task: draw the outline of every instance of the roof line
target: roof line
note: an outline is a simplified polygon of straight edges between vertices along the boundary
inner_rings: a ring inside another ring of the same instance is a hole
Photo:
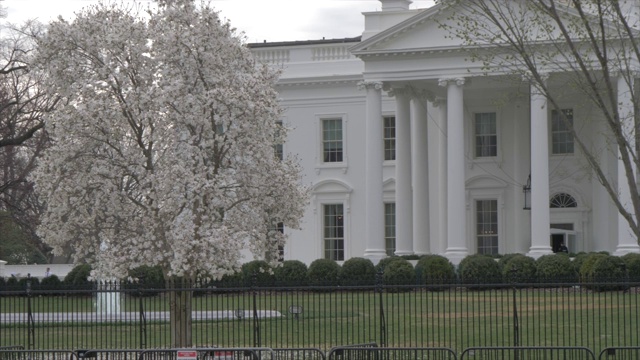
[[[273,42],[269,42],[257,43],[249,43],[246,45],[250,48],[265,48],[269,47],[292,46],[314,45],[323,44],[351,43],[362,41],[361,40],[361,35],[356,37],[347,38],[329,39],[311,40],[291,41]]]

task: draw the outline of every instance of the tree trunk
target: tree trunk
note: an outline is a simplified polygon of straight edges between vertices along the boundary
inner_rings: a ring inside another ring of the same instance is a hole
[[[192,346],[192,331],[191,304],[192,296],[191,285],[186,279],[180,278],[173,278],[168,281],[169,286],[170,312],[171,346],[174,348],[186,348]]]

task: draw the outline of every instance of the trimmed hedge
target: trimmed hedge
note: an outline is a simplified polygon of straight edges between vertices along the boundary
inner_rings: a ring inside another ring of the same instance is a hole
[[[285,286],[306,286],[308,283],[308,270],[307,266],[303,262],[296,260],[286,260],[278,267],[274,270],[274,274],[275,280],[278,285]]]
[[[464,258],[459,265],[458,271],[460,279],[463,284],[497,284],[501,282],[502,278],[500,268],[500,266],[493,257],[480,254],[473,254],[475,255],[470,255]]]
[[[399,257],[399,260],[395,260],[388,263],[384,268],[383,277],[382,275],[383,284],[388,286],[386,288],[388,292],[394,292],[411,291],[412,287],[406,285],[415,285],[415,270],[412,264],[407,260]]]
[[[398,261],[407,260],[399,256],[390,256],[380,260],[375,266],[375,270],[376,274],[379,273],[383,273],[386,266],[387,267],[391,262]]]
[[[143,265],[129,270],[129,278],[122,282],[122,289],[133,290],[138,290],[129,292],[130,295],[137,296],[155,296],[160,292],[151,290],[165,289],[166,285],[163,272],[161,266],[151,266]]]
[[[595,254],[586,260],[581,269],[581,278],[585,287],[595,291],[612,291],[625,289],[626,271],[626,266],[624,261],[620,257],[601,254]]]
[[[629,253],[621,257],[624,262],[626,266],[627,274],[629,281],[640,281],[640,254],[636,253]]]
[[[509,283],[532,283],[536,282],[537,268],[535,259],[521,254],[512,254],[502,265],[502,277],[504,282]]]
[[[375,284],[375,268],[371,260],[363,258],[355,257],[344,262],[340,270],[339,277],[339,281],[341,285],[346,286],[371,285]]]
[[[455,268],[449,260],[443,256],[439,255],[425,255],[420,258],[415,269],[418,284],[434,285],[451,284],[456,281],[456,275]],[[442,287],[434,286],[436,287],[427,287],[431,290],[445,289]]]
[[[575,282],[577,279],[576,272],[573,264],[569,257],[563,254],[562,255],[554,254],[549,254],[541,257],[536,260],[537,273],[539,282],[544,283],[552,283]]]
[[[309,285],[314,286],[334,286],[338,284],[339,278],[340,269],[340,265],[334,261],[329,259],[317,259],[310,264],[308,271],[308,277]]]
[[[87,289],[93,287],[93,283],[88,280],[91,270],[91,266],[87,264],[82,264],[74,267],[65,277],[63,281],[63,285],[75,289]]]
[[[275,278],[272,270],[266,261],[262,260],[254,260],[249,262],[242,265],[242,273],[244,280],[245,286],[250,286],[254,285],[259,287],[262,286],[274,286]],[[255,285],[254,282],[254,275],[255,277]]]

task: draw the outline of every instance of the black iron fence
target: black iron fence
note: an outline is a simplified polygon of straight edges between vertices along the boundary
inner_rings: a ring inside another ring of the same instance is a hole
[[[529,284],[390,286],[385,285],[341,287],[290,287],[194,288],[177,290],[193,292],[192,322],[193,345],[197,347],[253,348],[266,347],[275,349],[310,348],[328,350],[338,345],[374,343],[379,347],[412,348],[450,348],[461,354],[464,349],[482,347],[586,347],[603,358],[611,354],[636,354],[640,341],[640,284],[628,282],[616,283],[612,281],[601,284]],[[170,309],[168,289],[132,289],[113,284],[88,289],[60,290],[20,289],[0,292],[0,347],[21,346],[28,350],[41,349],[168,349],[171,343],[169,323]]]

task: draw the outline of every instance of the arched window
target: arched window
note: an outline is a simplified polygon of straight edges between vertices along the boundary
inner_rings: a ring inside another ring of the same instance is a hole
[[[551,198],[550,203],[550,208],[573,208],[577,207],[577,203],[575,199],[570,195],[566,193],[558,193]]]

